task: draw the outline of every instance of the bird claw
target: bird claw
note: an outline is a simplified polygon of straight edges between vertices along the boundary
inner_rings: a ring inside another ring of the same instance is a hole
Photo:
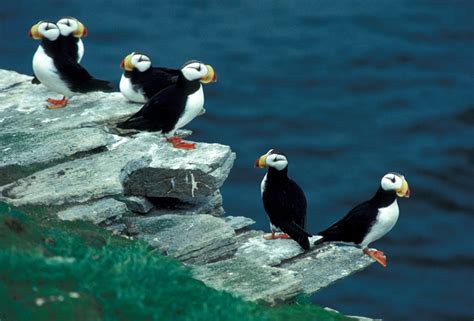
[[[283,239],[291,239],[291,238],[288,234],[284,233],[278,233],[272,232],[271,234],[263,235],[264,239],[268,240]]]
[[[166,138],[168,139],[166,140],[172,144],[174,148],[183,149],[187,149],[187,150],[196,148],[196,144],[194,143],[188,143],[183,141],[182,138],[178,137],[172,137],[170,138]]]
[[[384,252],[376,250],[371,250],[366,248],[366,249],[363,250],[364,253],[376,261],[380,264],[385,267],[387,267],[387,262],[386,257],[384,254]]]
[[[62,108],[66,106],[68,102],[68,98],[67,100],[66,97],[64,97],[60,100],[58,100],[50,98],[47,99],[47,102],[51,104],[46,107],[49,109],[55,109]]]

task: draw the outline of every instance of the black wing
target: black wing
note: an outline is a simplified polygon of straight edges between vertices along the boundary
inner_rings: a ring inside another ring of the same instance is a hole
[[[78,38],[75,37],[71,35],[69,36],[64,36],[60,35],[58,39],[56,40],[59,44],[60,45],[61,55],[65,56],[73,60],[73,61],[77,61],[78,59]]]
[[[303,191],[295,182],[289,179],[283,184],[267,184],[266,188],[263,194],[263,199],[264,207],[273,225],[278,227],[301,245],[305,250],[309,248],[309,244],[308,237],[313,236],[304,230],[305,226],[307,206],[306,198]]]
[[[125,121],[117,125],[117,127],[127,129],[132,129],[154,131],[161,131],[164,133],[171,131],[174,127],[185,108],[187,97],[177,85],[172,85],[155,94],[138,112]]]
[[[145,95],[149,99],[157,93],[167,87],[177,82],[178,77],[180,74],[180,70],[176,69],[160,68],[151,68],[150,71],[143,75],[142,85]]]
[[[65,56],[60,56],[62,57],[57,57],[54,61],[55,65],[58,70],[60,76],[68,85],[71,91],[76,92],[87,92],[100,90],[103,91],[110,91],[112,88],[108,81],[99,80],[92,77],[87,70],[80,65],[75,61],[69,57]]]
[[[379,210],[369,202],[367,201],[353,208],[346,216],[325,230],[317,234],[323,236],[323,239],[316,241],[319,243],[329,241],[351,242],[357,244],[361,243],[376,219]]]

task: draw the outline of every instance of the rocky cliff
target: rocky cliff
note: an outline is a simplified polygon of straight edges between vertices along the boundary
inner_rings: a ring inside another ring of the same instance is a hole
[[[358,249],[330,244],[304,253],[296,243],[290,240],[265,241],[263,232],[250,229],[254,221],[245,217],[224,216],[223,201],[219,189],[229,174],[236,156],[229,146],[197,142],[197,149],[189,151],[174,149],[158,134],[146,133],[120,132],[113,126],[117,121],[137,111],[141,105],[129,103],[118,93],[93,93],[75,96],[65,109],[49,110],[44,107],[46,98],[56,96],[41,85],[31,85],[31,76],[21,75],[12,71],[0,70],[0,199],[12,205],[21,207],[34,206],[47,207],[62,220],[86,220],[100,225],[114,233],[144,240],[164,254],[173,256],[191,268],[195,277],[211,287],[233,293],[247,300],[261,300],[271,303],[287,300],[300,293],[313,293],[373,263]],[[182,131],[180,135],[187,136],[190,131]]]

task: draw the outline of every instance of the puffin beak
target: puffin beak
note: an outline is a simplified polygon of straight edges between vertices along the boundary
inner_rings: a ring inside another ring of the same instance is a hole
[[[131,63],[131,59],[133,54],[129,54],[129,55],[125,57],[122,61],[120,65],[121,68],[127,71],[132,71],[133,69],[133,65]]]
[[[255,167],[263,168],[267,167],[266,164],[266,160],[267,156],[266,154],[261,156],[256,160],[255,165]]]
[[[397,196],[402,197],[410,198],[410,189],[406,180],[405,181],[405,177],[402,177],[402,185],[400,189],[396,190],[396,192]]]
[[[42,35],[38,32],[38,24],[34,24],[30,29],[28,33],[29,37],[30,37],[36,40],[42,39]]]
[[[202,77],[200,81],[205,84],[218,81],[217,80],[217,76],[212,66],[208,65],[206,65],[207,69],[208,69],[208,73],[206,75]]]
[[[78,29],[74,32],[73,31],[73,36],[77,38],[86,37],[88,32],[87,33],[87,28],[81,23],[79,21],[78,25]]]

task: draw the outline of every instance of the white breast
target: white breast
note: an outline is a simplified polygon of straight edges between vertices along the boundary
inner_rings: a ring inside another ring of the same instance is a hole
[[[55,92],[63,95],[67,97],[72,97],[73,93],[67,86],[65,82],[59,77],[58,72],[54,64],[53,59],[46,54],[42,46],[39,46],[33,58],[33,70],[35,75],[40,81],[44,85],[49,89]]]
[[[133,102],[136,102],[145,103],[147,100],[142,91],[137,91],[134,89],[130,78],[125,77],[125,75],[122,75],[119,86],[121,92],[124,97]]]
[[[81,61],[84,54],[85,48],[84,50],[84,45],[81,39],[79,39],[77,43],[78,47],[78,57],[77,62],[80,63],[80,61]]]
[[[188,96],[185,109],[172,132],[170,134],[178,129],[183,127],[191,121],[197,116],[198,116],[202,109],[204,105],[204,95],[202,85],[200,85],[200,88],[194,93]]]
[[[399,209],[398,204],[396,199],[392,204],[384,208],[380,208],[377,216],[376,221],[367,235],[362,242],[361,245],[364,249],[366,247],[371,243],[379,239],[389,232],[395,225],[398,219],[399,215]]]

